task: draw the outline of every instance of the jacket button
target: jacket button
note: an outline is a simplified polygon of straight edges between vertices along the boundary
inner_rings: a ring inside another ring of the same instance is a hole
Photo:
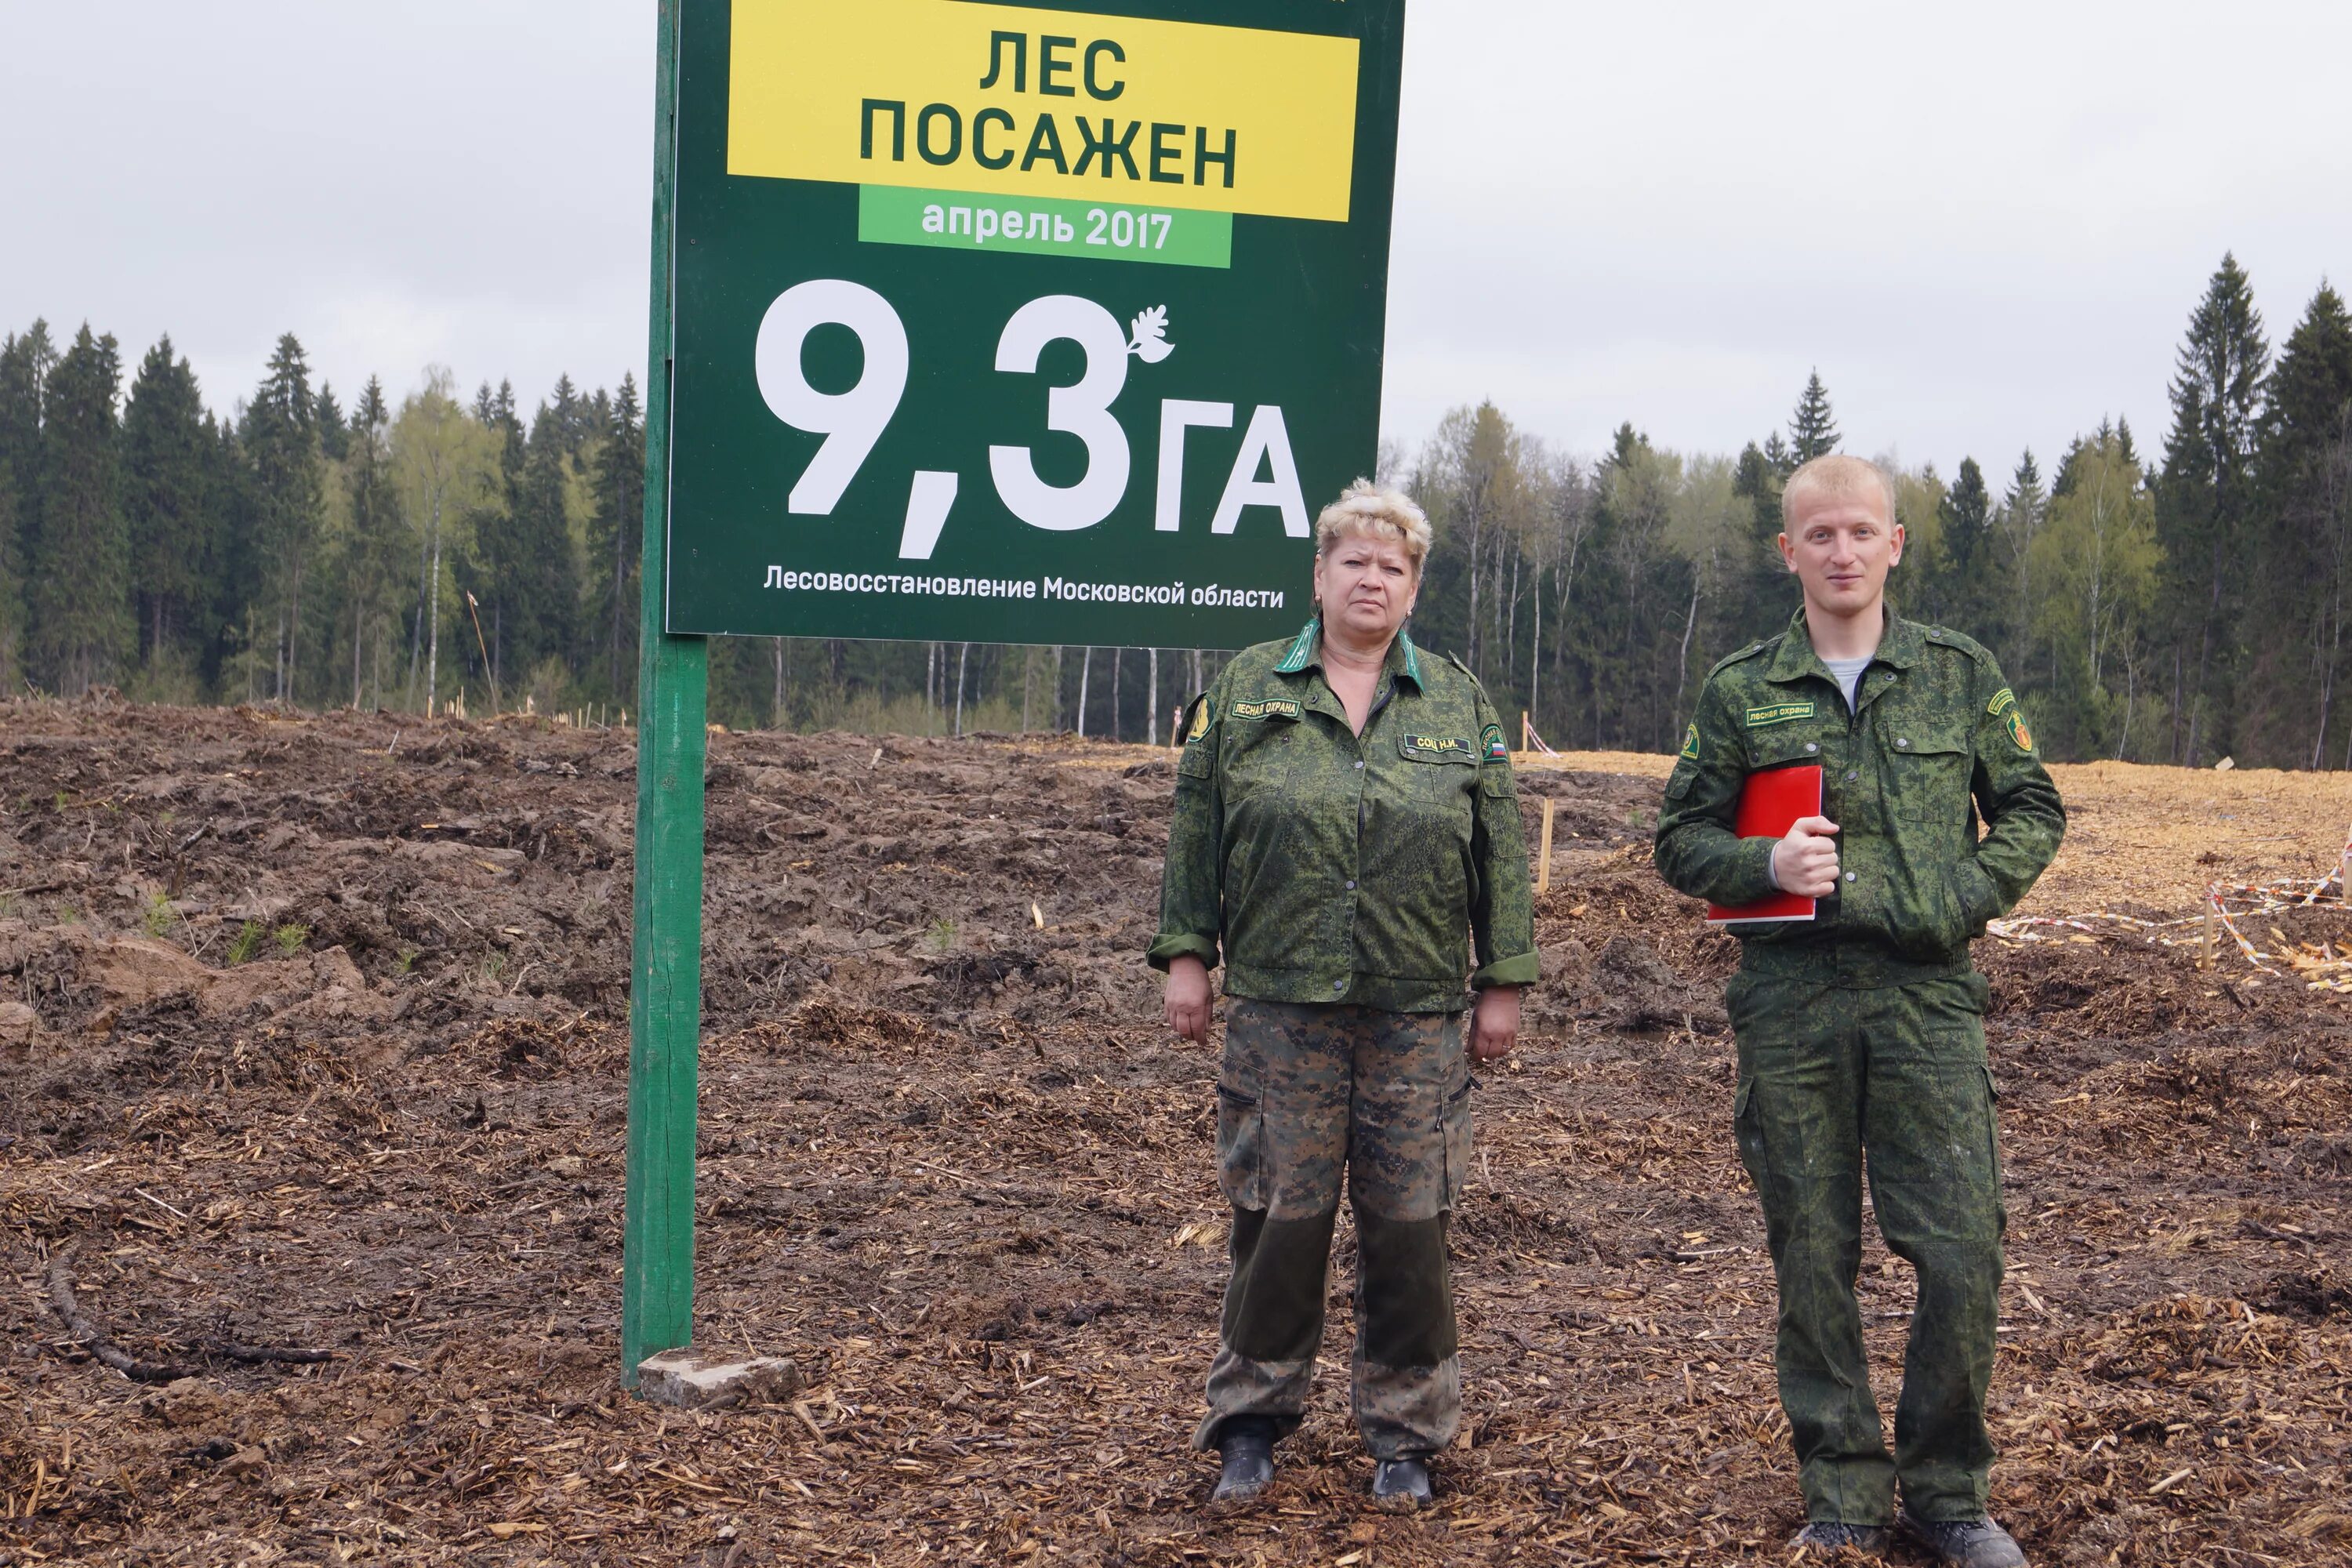
[[[1346,882],[1346,887],[1348,890],[1355,890],[1357,887],[1356,880],[1350,879]]]
[[[1858,771],[1850,771],[1844,774],[1844,782],[1853,783],[1858,780]]]
[[[1359,760],[1353,765],[1356,770],[1360,771],[1363,769],[1365,764],[1362,761]]]
[[[1856,874],[1851,870],[1844,873],[1844,880],[1848,883],[1853,883],[1856,879]]]
[[[1817,742],[1807,742],[1805,749],[1808,753],[1817,753],[1820,748]]]
[[[1335,992],[1343,992],[1346,987],[1346,980],[1334,980],[1333,988]]]
[[[1907,738],[1898,737],[1895,742],[1898,749],[1907,749],[1910,743]]]

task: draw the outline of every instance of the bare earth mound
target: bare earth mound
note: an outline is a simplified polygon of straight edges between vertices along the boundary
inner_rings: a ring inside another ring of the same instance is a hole
[[[1554,797],[1560,854],[1540,918],[1548,975],[1517,1065],[1483,1075],[1480,1170],[1455,1223],[1470,1408],[1426,1516],[1379,1515],[1333,1380],[1263,1507],[1211,1517],[1211,1462],[1185,1449],[1213,1339],[1224,1234],[1212,1175],[1214,1057],[1171,1042],[1139,953],[1153,925],[1171,771],[1165,752],[1075,743],[714,735],[711,742],[698,1318],[707,1344],[794,1357],[809,1385],[784,1404],[698,1417],[640,1406],[615,1388],[633,753],[629,737],[530,725],[0,703],[0,1239],[14,1288],[0,1309],[0,1563],[1711,1563],[1772,1558],[1801,1520],[1771,1381],[1769,1267],[1727,1130],[1731,1057],[1718,992],[1736,954],[1654,879],[1645,846],[1664,758],[1578,756],[1525,772],[1528,822]],[[2352,1168],[2352,1050],[2342,1001],[2132,940],[1980,945],[2008,1142],[2012,1265],[1994,1400],[1997,1506],[2040,1563],[2336,1563],[2352,1553],[2344,1462],[2352,1329],[2343,1197]],[[2352,778],[2101,767],[2058,770],[2077,828],[2031,912],[2189,913],[2203,882],[2317,874],[2352,821]],[[1890,1404],[1911,1281],[1874,1247],[1863,1279]],[[2296,913],[2294,941],[2343,943],[2352,924],[2333,903]],[[1343,1228],[1327,1356],[1342,1369],[1350,1244]],[[146,1382],[92,1359],[92,1331]]]

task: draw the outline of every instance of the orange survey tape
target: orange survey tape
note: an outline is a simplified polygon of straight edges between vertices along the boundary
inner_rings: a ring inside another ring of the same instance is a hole
[[[2336,872],[2315,882],[2302,901],[2305,906],[2315,902],[2325,889],[2333,881],[2339,884],[2339,898],[2352,893],[2352,889],[2345,889],[2340,887],[2343,868],[2348,859],[2352,859],[2352,834],[2348,834],[2345,846],[2339,852]]]

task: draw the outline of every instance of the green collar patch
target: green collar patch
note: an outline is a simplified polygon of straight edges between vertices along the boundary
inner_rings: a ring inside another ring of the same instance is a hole
[[[1321,626],[1318,616],[1304,626],[1274,670],[1278,674],[1298,674],[1319,660]],[[1426,687],[1416,647],[1408,634],[1400,629],[1393,642],[1387,662],[1390,668],[1403,679],[1411,680],[1418,689]]]
[[[1749,729],[1764,727],[1786,721],[1813,718],[1817,704],[1811,700],[1793,700],[1747,709],[1746,724]]]
[[[1687,728],[1685,740],[1678,756],[1684,759],[1696,761],[1700,755],[1700,739],[1697,728],[1694,722]]]
[[[1475,761],[1477,754],[1470,741],[1465,738],[1427,736],[1408,732],[1402,739],[1402,748],[1407,754],[1433,758],[1455,758],[1465,761]]]
[[[1424,684],[1420,667],[1417,649],[1409,636],[1401,629],[1396,639],[1405,657],[1402,672],[1403,678],[1412,680],[1418,689]]]
[[[1307,623],[1282,660],[1275,668],[1276,673],[1291,674],[1304,670],[1314,658],[1318,644],[1320,626],[1318,616]]]
[[[1234,719],[1262,720],[1271,718],[1296,720],[1301,717],[1303,710],[1299,701],[1285,699],[1269,699],[1251,701],[1236,701],[1230,711]]]

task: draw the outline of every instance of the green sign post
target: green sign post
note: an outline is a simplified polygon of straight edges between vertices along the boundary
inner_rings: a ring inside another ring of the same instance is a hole
[[[730,634],[1229,648],[1293,632],[1305,617],[1313,511],[1375,461],[1404,0],[662,0],[633,975],[630,1125],[623,1329],[625,1368],[690,1338],[706,637]]]

